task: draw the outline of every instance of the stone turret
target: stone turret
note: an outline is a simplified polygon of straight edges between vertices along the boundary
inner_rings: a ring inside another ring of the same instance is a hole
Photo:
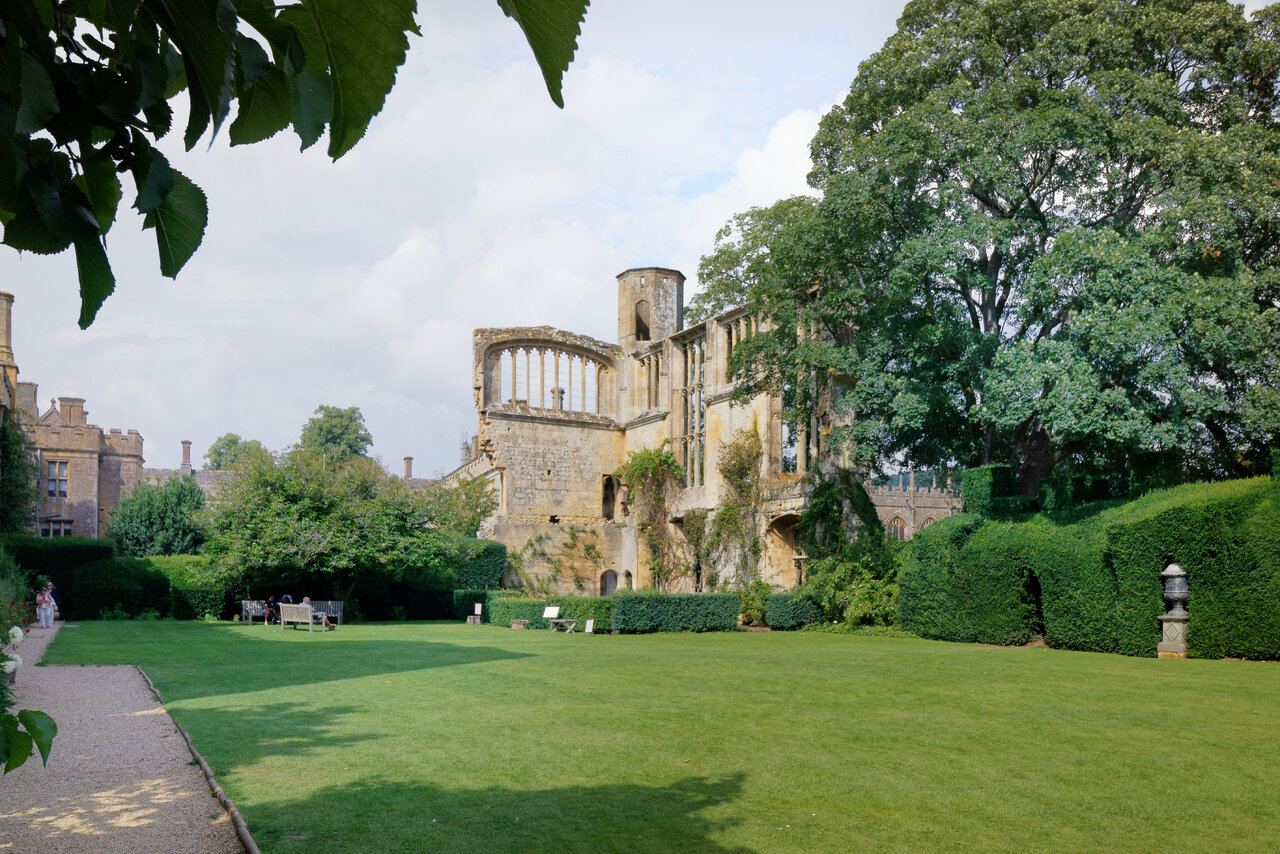
[[[648,346],[650,342],[665,339],[683,328],[683,286],[685,278],[681,272],[669,268],[650,267],[630,269],[618,275],[618,342],[625,350],[630,351]]]
[[[8,395],[17,395],[18,389],[18,370],[12,348],[12,307],[14,299],[12,294],[5,292],[0,292],[0,372],[7,378]],[[0,386],[5,385],[4,381],[0,382]]]
[[[405,456],[403,459],[403,476],[405,480],[412,479],[413,457],[411,456]]]

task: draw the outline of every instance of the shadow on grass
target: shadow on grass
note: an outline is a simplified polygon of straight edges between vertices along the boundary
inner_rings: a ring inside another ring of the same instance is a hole
[[[342,716],[364,714],[365,710],[356,705],[304,706],[287,703],[274,703],[247,710],[238,708],[233,712],[223,709],[181,709],[175,716],[188,731],[202,734],[204,747],[215,761],[215,775],[226,772],[227,766],[215,758],[225,751],[209,749],[221,745],[234,745],[233,755],[255,759],[266,756],[304,756],[329,747],[347,747],[374,737],[370,735],[333,734],[335,722]]]
[[[613,784],[571,786],[542,789],[489,788],[446,790],[429,783],[373,781],[323,788],[307,799],[259,803],[246,810],[246,819],[257,843],[268,851],[300,851],[320,848],[328,852],[363,851],[522,852],[541,850],[564,852],[706,852],[710,854],[754,854],[748,847],[722,845],[710,837],[733,825],[699,813],[740,798],[745,775],[735,774],[716,779],[693,776],[665,786]]]
[[[495,648],[426,641],[345,641],[327,636],[308,642],[306,633],[299,634],[295,643],[228,634],[198,646],[133,651],[127,662],[142,665],[167,701],[252,692],[341,680],[526,658],[528,654]]]

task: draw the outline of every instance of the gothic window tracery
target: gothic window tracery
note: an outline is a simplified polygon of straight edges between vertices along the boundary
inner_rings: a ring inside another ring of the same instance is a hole
[[[705,338],[700,336],[681,343],[682,363],[682,386],[679,393],[681,412],[679,424],[681,431],[678,441],[680,460],[685,469],[685,487],[701,486],[704,482],[705,464],[705,418],[706,406],[704,396],[706,366],[705,357]]]
[[[604,389],[606,385],[607,365],[587,355],[549,345],[514,345],[501,348],[496,355],[496,375],[492,377],[489,398],[491,402],[526,405],[531,409],[549,412],[573,412],[605,415]]]

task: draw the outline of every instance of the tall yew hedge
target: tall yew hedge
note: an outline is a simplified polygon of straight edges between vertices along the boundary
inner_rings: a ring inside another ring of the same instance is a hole
[[[1160,574],[1170,561],[1176,561],[1187,571],[1190,584],[1188,654],[1195,657],[1280,658],[1280,482],[1261,477],[1213,484],[1190,484],[1147,494],[1143,498],[1062,524],[1042,515],[1025,522],[1005,522],[968,514],[947,518],[916,535],[910,559],[899,574],[899,618],[903,627],[928,638],[1010,645],[1023,642],[1040,630],[1050,646],[1154,657],[1162,632],[1158,617],[1165,612]]]

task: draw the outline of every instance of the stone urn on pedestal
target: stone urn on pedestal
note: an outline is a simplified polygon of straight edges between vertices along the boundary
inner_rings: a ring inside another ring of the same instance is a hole
[[[1184,606],[1189,598],[1189,586],[1186,572],[1176,563],[1170,563],[1160,575],[1164,586],[1164,598],[1170,607],[1166,614],[1159,617],[1163,627],[1163,637],[1157,648],[1159,658],[1186,658],[1186,637],[1188,613]]]

